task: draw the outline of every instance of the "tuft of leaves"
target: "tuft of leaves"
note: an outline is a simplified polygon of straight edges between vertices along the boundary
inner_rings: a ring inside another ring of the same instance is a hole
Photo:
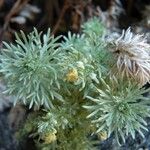
[[[29,109],[34,105],[39,108],[42,104],[43,105],[48,108],[53,107],[52,101],[55,99],[62,100],[62,96],[57,92],[60,87],[58,76],[60,74],[59,70],[60,66],[59,61],[62,57],[62,52],[59,46],[60,44],[56,42],[60,37],[55,38],[50,35],[50,28],[47,33],[43,35],[39,34],[35,28],[34,31],[27,36],[21,30],[21,38],[16,34],[16,44],[8,44],[4,42],[5,47],[1,52],[0,57],[1,61],[0,66],[0,72],[3,73],[4,77],[7,82],[7,90],[4,92],[16,95],[16,99],[15,104],[18,100],[22,102],[26,105],[29,105]]]
[[[120,137],[124,143],[125,141],[125,137],[126,137],[130,134],[134,140],[136,131],[143,137],[144,137],[143,130],[144,130],[148,131],[147,127],[146,129],[147,124],[144,118],[149,117],[150,110],[149,103],[150,105],[149,98],[144,97],[145,93],[149,92],[150,89],[147,90],[143,88],[139,88],[136,84],[126,81],[120,80],[115,78],[107,83],[105,80],[101,79],[101,83],[99,84],[102,84],[101,88],[97,87],[96,86],[96,90],[99,96],[95,97],[87,96],[87,98],[93,102],[88,105],[82,106],[87,109],[90,113],[87,117],[92,119],[92,123],[94,123],[97,127],[97,132],[107,131],[108,137],[112,133],[114,133],[119,144],[120,142]]]

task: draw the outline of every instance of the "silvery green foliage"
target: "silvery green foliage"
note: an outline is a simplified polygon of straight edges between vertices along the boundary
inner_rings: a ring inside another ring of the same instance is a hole
[[[60,89],[58,75],[59,73],[58,68],[60,67],[59,63],[59,59],[62,59],[62,54],[60,53],[61,49],[58,48],[59,44],[55,42],[59,39],[59,37],[55,38],[52,36],[50,36],[50,30],[48,30],[47,34],[42,35],[38,33],[36,29],[27,36],[21,31],[21,38],[16,34],[16,44],[8,44],[4,42],[5,48],[2,49],[0,57],[1,61],[0,68],[0,72],[3,73],[5,79],[7,83],[7,88],[6,93],[12,94],[16,94],[16,101],[21,101],[25,104],[29,104],[29,109],[35,104],[38,108],[42,105],[48,108],[53,106],[52,101],[55,99],[62,101],[62,96],[56,92]]]
[[[99,37],[100,37],[104,35],[106,29],[105,28],[103,24],[104,23],[101,23],[97,18],[94,18],[90,19],[82,25],[83,32],[87,35],[89,35],[91,37],[96,37],[94,38]]]
[[[88,21],[88,23],[85,23],[82,27],[83,31],[84,32],[79,35],[80,34],[71,34],[69,31],[67,38],[66,36],[62,37],[65,38],[61,44],[62,50],[63,48],[66,52],[66,56],[62,62],[64,70],[63,72],[66,73],[69,68],[76,68],[78,72],[78,79],[74,84],[79,86],[79,91],[84,90],[85,96],[87,92],[86,89],[93,82],[99,83],[97,82],[99,82],[97,78],[102,74],[106,74],[107,71],[108,73],[108,67],[110,67],[109,55],[108,51],[105,50],[105,44],[103,40],[103,37],[105,33],[105,30],[102,23],[98,20],[99,19],[94,18]],[[107,64],[102,60],[108,60]]]
[[[140,36],[134,36],[128,29],[112,46],[104,41],[105,31],[104,27],[98,19],[94,18],[85,23],[82,27],[84,33],[78,34],[72,34],[69,32],[67,37],[64,36],[61,43],[56,42],[60,37],[55,38],[50,35],[50,30],[44,35],[39,34],[36,29],[26,37],[22,31],[20,37],[16,35],[16,44],[10,44],[4,43],[5,47],[2,50],[0,56],[1,61],[0,66],[0,71],[3,75],[7,83],[7,93],[17,95],[17,102],[22,102],[30,108],[33,106],[39,107],[43,105],[46,111],[41,111],[34,116],[32,118],[27,124],[32,127],[24,130],[42,139],[46,139],[48,149],[63,149],[68,150],[72,149],[72,145],[74,145],[74,150],[88,150],[93,149],[92,142],[86,137],[89,135],[95,133],[107,132],[108,136],[114,132],[119,143],[120,136],[125,143],[125,137],[131,134],[134,139],[137,130],[143,137],[142,129],[146,130],[146,123],[144,119],[149,116],[149,98],[145,98],[143,94],[149,91],[138,86],[138,83],[133,80],[136,77],[134,73],[132,79],[113,73],[119,71],[115,64],[119,64],[118,59],[126,58],[129,53],[139,59],[135,61],[142,62],[144,58],[149,58],[148,53],[143,53],[138,57],[140,50],[137,46],[142,47],[141,51],[145,51],[145,40],[140,41],[142,37]],[[127,69],[126,66],[129,61],[125,62],[128,59],[124,59],[124,65],[120,64],[123,69]],[[145,68],[150,69],[147,61]],[[52,133],[54,140],[50,139]],[[34,131],[30,131],[33,127]],[[107,49],[111,49],[111,52]]]
[[[96,90],[99,96],[95,97],[88,96],[86,97],[94,103],[83,107],[87,109],[91,112],[87,117],[88,118],[92,118],[92,123],[94,123],[97,127],[97,133],[104,131],[107,131],[108,137],[113,133],[114,133],[118,143],[121,143],[121,141],[125,142],[125,138],[130,135],[131,135],[134,140],[136,132],[140,132],[138,133],[143,137],[144,137],[143,130],[144,130],[148,131],[147,127],[146,129],[147,124],[144,118],[149,117],[150,117],[150,113],[149,102],[150,98],[148,96],[147,98],[143,96],[145,92],[149,92],[150,88],[146,91],[143,87],[142,89],[137,86],[137,84],[126,81],[111,78],[108,84],[102,78],[100,83],[102,88],[96,87],[95,91]]]

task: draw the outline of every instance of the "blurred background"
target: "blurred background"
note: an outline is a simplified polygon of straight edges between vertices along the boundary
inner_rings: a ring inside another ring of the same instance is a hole
[[[66,35],[68,31],[76,33],[80,33],[82,24],[90,18],[95,16],[99,18],[103,23],[107,29],[108,33],[114,36],[121,33],[122,29],[126,29],[130,26],[135,33],[140,33],[144,34],[148,38],[148,42],[150,42],[150,0],[0,0],[0,47],[2,47],[2,41],[13,42],[14,40],[14,33],[23,30],[26,34],[32,31],[34,27],[43,32],[47,31],[47,28],[51,28],[51,32],[56,36],[61,34]],[[11,97],[6,97],[1,94],[5,87],[4,83],[0,79],[0,150],[24,150],[28,149],[30,150],[35,149],[33,142],[29,137],[24,141],[18,142],[15,137],[15,133],[19,127],[21,123],[26,117],[27,112],[25,108],[21,106],[12,107]],[[150,150],[150,132],[145,134],[145,139],[142,139],[138,134],[135,140],[133,140],[129,137],[126,144],[119,148],[117,147],[112,137],[100,143],[100,150]],[[150,130],[150,121],[148,121],[148,126]]]
[[[150,27],[150,0],[0,0],[0,40],[13,40],[14,31],[15,32],[22,30],[27,33],[31,31],[35,26],[39,30],[45,31],[49,26],[51,29],[53,34],[65,34],[69,30],[73,32],[80,32],[81,24],[91,17],[96,16],[100,18],[104,23],[108,29],[113,30],[123,28],[127,28],[128,26],[132,26],[136,27],[137,32],[144,30],[148,31]]]

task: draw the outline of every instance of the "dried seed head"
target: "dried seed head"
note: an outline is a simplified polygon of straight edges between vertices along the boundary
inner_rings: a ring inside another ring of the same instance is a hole
[[[122,76],[131,77],[137,80],[140,85],[144,85],[145,83],[150,81],[150,46],[147,42],[143,35],[134,35],[130,30],[130,28],[129,28],[125,31],[123,30],[122,34],[118,39],[113,41],[113,48],[110,50],[116,55],[117,59],[117,67]]]

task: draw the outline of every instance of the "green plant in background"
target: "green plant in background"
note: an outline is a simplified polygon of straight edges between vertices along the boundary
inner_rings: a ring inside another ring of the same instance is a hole
[[[34,138],[38,148],[44,150],[48,149],[67,150],[73,149],[76,150],[86,150],[97,149],[93,146],[98,142],[91,139],[91,135],[96,134],[102,139],[109,137],[113,132],[118,143],[125,142],[125,138],[130,134],[134,139],[137,130],[144,137],[143,130],[147,130],[145,118],[149,116],[150,110],[149,103],[149,99],[143,95],[150,90],[142,87],[150,79],[149,75],[150,65],[149,46],[144,39],[143,41],[141,36],[137,35],[133,35],[129,29],[118,39],[113,39],[108,42],[105,37],[106,31],[104,27],[96,17],[82,25],[83,33],[79,34],[72,34],[69,32],[67,37],[63,36],[62,42],[58,42],[59,37],[55,38],[50,34],[50,30],[45,34],[38,33],[36,29],[26,37],[22,30],[20,36],[16,34],[16,44],[10,44],[4,43],[5,48],[1,50],[0,59],[1,57],[0,70],[7,84],[7,88],[6,93],[17,96],[14,102],[23,103],[31,108],[35,107],[37,111],[30,115],[24,124],[22,130],[20,131],[22,136],[29,134]],[[142,56],[138,56],[140,51],[144,52]],[[142,80],[138,81],[136,75]],[[135,45],[138,40],[139,42]]]

